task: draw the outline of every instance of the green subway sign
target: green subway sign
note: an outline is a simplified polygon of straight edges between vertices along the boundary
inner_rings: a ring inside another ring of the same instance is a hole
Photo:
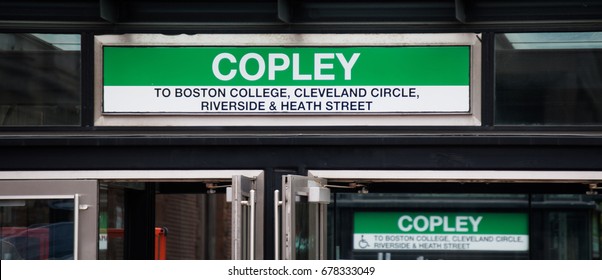
[[[528,217],[526,213],[477,213],[469,212],[465,213],[445,212],[355,212],[354,217],[354,249],[359,250],[468,250],[491,251],[528,251]]]
[[[469,46],[449,46],[445,47],[305,47],[301,48],[271,47],[104,47],[104,86],[111,86],[469,86]]]
[[[443,234],[528,234],[528,229],[527,216],[523,213],[464,213],[426,212],[423,213],[415,212],[400,213],[396,212],[356,212],[354,218],[354,233],[418,233]]]
[[[103,51],[103,113],[148,113],[152,114],[175,113],[261,114],[280,113],[331,114],[353,113],[470,113],[470,46],[376,46],[320,47],[270,47],[148,46],[104,46]]]

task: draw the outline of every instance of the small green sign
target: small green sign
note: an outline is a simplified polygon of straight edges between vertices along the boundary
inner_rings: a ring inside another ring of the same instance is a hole
[[[354,233],[409,233],[432,234],[528,234],[528,219],[526,213],[461,213],[429,212],[356,212],[354,218]]]
[[[354,250],[378,250],[382,251],[393,250],[445,250],[468,251],[528,251],[529,247],[528,224],[528,215],[524,213],[511,213],[443,212],[355,212],[354,217]]]

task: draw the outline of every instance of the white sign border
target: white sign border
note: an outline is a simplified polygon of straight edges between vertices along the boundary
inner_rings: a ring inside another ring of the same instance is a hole
[[[481,126],[481,49],[480,34],[468,33],[422,34],[393,34],[379,33],[377,34],[213,34],[177,35],[173,36],[156,34],[95,35],[95,47],[94,118],[96,126],[256,126],[455,126]],[[471,48],[470,83],[470,111],[466,113],[440,113],[360,114],[314,114],[293,115],[283,114],[230,115],[202,114],[180,114],[174,113],[156,114],[113,114],[103,113],[102,107],[103,87],[103,46],[110,46],[309,46],[416,46],[440,46],[467,45]]]

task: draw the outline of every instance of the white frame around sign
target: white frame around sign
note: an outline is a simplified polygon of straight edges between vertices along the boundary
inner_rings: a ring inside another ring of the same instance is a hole
[[[95,36],[95,92],[94,117],[96,126],[272,126],[276,127],[287,126],[477,126],[481,125],[481,47],[480,34],[468,33],[422,34],[391,34],[379,33],[377,34],[211,34],[179,35],[143,34],[103,35]],[[456,46],[470,46],[470,111],[459,113],[416,113],[382,114],[334,114],[330,115],[318,114],[246,114],[240,115],[218,114],[105,114],[102,109],[103,95],[103,46],[291,46],[333,46]]]
[[[97,246],[98,224],[97,220],[98,214],[98,200],[97,185],[95,180],[47,180],[43,179],[37,180],[31,180],[23,178],[20,176],[5,176],[6,172],[0,172],[0,200],[11,200],[68,199],[73,200],[74,204],[73,221],[73,259],[95,259],[97,256]]]

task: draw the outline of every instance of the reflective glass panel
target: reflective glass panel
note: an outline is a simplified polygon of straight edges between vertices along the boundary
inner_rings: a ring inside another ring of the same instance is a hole
[[[496,35],[495,75],[495,123],[503,125],[597,125],[602,124],[602,32],[573,32],[571,33],[509,33]]]
[[[572,194],[518,194],[382,193],[335,193],[330,206],[328,251],[330,259],[600,259],[599,206],[600,198],[592,195]]]
[[[208,191],[203,183],[165,182],[102,182],[100,186],[99,225],[99,259],[156,259],[179,260],[210,259],[231,259],[231,241],[232,235],[231,204],[227,202],[225,193]]]
[[[0,33],[0,87],[0,126],[33,126],[56,125],[79,125],[81,110],[80,61],[80,35],[62,34],[46,34]]]
[[[315,245],[313,244],[314,236],[311,236],[310,224],[309,220],[310,212],[310,205],[307,201],[307,197],[303,196],[296,196],[295,203],[295,236],[294,240],[295,252],[295,259],[300,260],[306,260],[310,259],[310,247]]]
[[[0,200],[0,259],[7,260],[73,259],[74,231],[74,203],[73,199],[29,199],[25,200]]]
[[[231,259],[231,220],[230,203],[226,202],[225,194],[218,193],[206,194],[157,194],[156,198],[155,221],[155,227],[166,229],[166,259],[170,260],[217,259]]]

